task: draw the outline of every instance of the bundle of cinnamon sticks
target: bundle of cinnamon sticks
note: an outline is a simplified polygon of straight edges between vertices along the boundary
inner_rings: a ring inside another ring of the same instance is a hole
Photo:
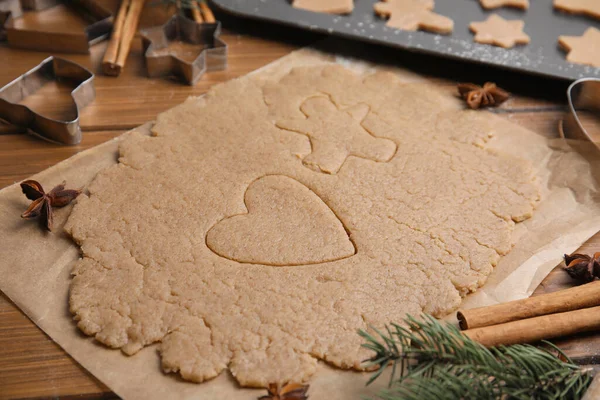
[[[129,53],[132,41],[136,33],[138,24],[145,0],[122,0],[113,28],[110,40],[102,62],[103,71],[106,75],[117,76],[120,74]]]
[[[600,330],[600,280],[587,284],[522,300],[491,306],[459,311],[457,315],[460,327],[467,336],[487,347],[525,343],[532,343],[544,339],[550,339],[582,332]]]
[[[131,47],[132,41],[135,35],[145,0],[122,0],[114,25],[110,40],[102,62],[103,71],[106,75],[113,76],[118,76],[121,72],[124,66]],[[216,22],[214,15],[204,0],[191,1],[191,13],[194,20],[198,23],[212,23]]]
[[[191,9],[192,16],[194,20],[198,23],[213,23],[216,21],[214,16],[212,12],[208,6],[204,1],[200,0],[201,1],[195,1],[191,4],[195,5]]]

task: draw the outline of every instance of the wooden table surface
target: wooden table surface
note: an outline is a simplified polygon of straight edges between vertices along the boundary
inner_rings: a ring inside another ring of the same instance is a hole
[[[145,73],[140,41],[135,40],[123,74],[118,78],[102,77],[99,64],[107,42],[93,46],[90,55],[59,54],[87,67],[97,74],[95,85],[97,93],[95,101],[83,110],[80,120],[84,133],[82,144],[70,147],[50,144],[6,125],[0,125],[0,188],[20,181],[85,149],[95,146],[147,121],[154,119],[157,114],[182,102],[187,96],[204,94],[210,86],[245,74],[271,62],[297,48],[317,41],[322,37],[303,32],[257,22],[245,21],[217,14],[225,28],[223,39],[229,44],[229,66],[226,71],[207,73],[195,87],[186,86],[173,79],[148,79]],[[2,294],[0,298],[0,399],[28,398],[114,398],[110,390],[83,369],[37,327]],[[337,41],[324,46],[325,50],[344,52],[351,47],[353,55],[394,65],[403,65],[427,76],[444,88],[452,91],[457,81],[471,81],[481,83],[487,80],[495,81],[516,95],[495,112],[512,121],[547,136],[556,136],[556,126],[565,109],[564,91],[568,83],[548,81],[480,66],[440,60],[432,57],[414,55],[384,48]],[[50,54],[17,50],[0,45],[0,87],[37,64]],[[68,86],[48,85],[38,94],[27,99],[27,105],[50,116],[59,117],[70,100]],[[146,7],[141,20],[141,27],[155,25],[165,20],[167,12],[161,7]],[[557,269],[550,284],[540,286],[540,291],[552,291],[570,284]],[[600,246],[600,235],[596,235],[582,247],[585,252],[596,251]],[[105,0],[110,7],[115,8],[116,0]],[[52,94],[52,101],[48,101],[48,94]]]

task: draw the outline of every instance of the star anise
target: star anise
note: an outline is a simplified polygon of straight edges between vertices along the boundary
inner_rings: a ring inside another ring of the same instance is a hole
[[[27,210],[21,216],[22,218],[31,219],[41,216],[43,225],[48,231],[52,231],[53,217],[53,207],[63,207],[67,205],[78,196],[82,192],[79,190],[65,189],[66,181],[55,187],[48,193],[45,192],[41,184],[34,180],[26,180],[20,184],[23,192],[27,198],[33,201]]]
[[[470,83],[462,83],[457,86],[459,94],[466,102],[469,108],[476,109],[486,107],[498,106],[504,102],[510,97],[510,93],[496,86],[496,84],[491,82],[486,82],[482,87],[478,85]]]
[[[572,278],[586,282],[591,282],[596,279],[600,279],[600,252],[595,252],[593,257],[588,255],[575,253],[571,255],[564,255],[565,263],[566,265],[565,270]]]
[[[267,390],[269,394],[259,397],[258,400],[307,400],[308,398],[307,392],[309,388],[309,385],[304,385],[293,383],[288,383],[288,384],[281,386],[277,384],[270,384]]]

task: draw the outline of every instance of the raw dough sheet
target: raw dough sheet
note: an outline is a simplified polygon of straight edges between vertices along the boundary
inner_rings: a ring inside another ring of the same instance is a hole
[[[154,346],[143,349],[133,357],[127,357],[117,350],[110,350],[81,335],[74,323],[68,309],[68,294],[72,265],[79,256],[78,248],[63,233],[48,234],[40,231],[38,225],[17,218],[27,204],[18,184],[0,191],[0,239],[3,244],[0,254],[0,289],[9,297],[39,326],[80,363],[121,397],[157,399],[167,398],[250,399],[264,392],[250,389],[240,389],[226,371],[211,381],[200,384],[188,383],[160,371],[158,355]],[[464,301],[464,306],[470,307],[507,301],[528,296],[565,253],[573,251],[600,229],[600,208],[597,204],[597,177],[600,170],[599,162],[592,162],[596,153],[575,152],[563,142],[550,140],[489,113],[495,129],[494,136],[485,146],[531,161],[541,184],[542,200],[531,219],[517,225],[513,235],[515,246],[509,254],[501,260],[485,286]],[[35,176],[49,188],[65,179],[70,187],[87,186],[99,171],[116,163],[118,144],[124,139],[120,138],[73,157]],[[349,399],[372,393],[378,385],[368,388],[363,387],[368,374],[335,370],[319,362],[318,370],[311,380],[310,398]],[[244,79],[277,80],[289,72],[292,67],[337,62],[360,73],[371,73],[382,68],[353,60],[336,58],[306,49],[291,54]],[[408,71],[386,68],[404,82],[427,83],[426,79]],[[70,207],[57,211],[55,232],[60,232],[70,211]],[[146,124],[136,130],[138,134],[148,134],[152,124]],[[343,257],[350,249],[344,249],[334,257]],[[217,251],[218,241],[214,242]]]

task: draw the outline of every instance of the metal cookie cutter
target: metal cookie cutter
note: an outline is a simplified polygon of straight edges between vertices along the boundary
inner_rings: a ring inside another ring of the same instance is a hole
[[[42,10],[53,7],[54,6],[60,3],[61,0],[20,0],[23,8],[27,10]]]
[[[569,104],[569,112],[559,125],[559,130],[561,137],[572,139],[586,140],[594,142],[582,124],[578,114],[578,110],[588,110],[596,113],[600,113],[600,79],[592,78],[584,78],[576,81],[570,85],[567,91],[567,95]]]
[[[9,23],[9,18],[16,18],[22,16],[22,9],[20,0],[0,0],[0,42],[6,40],[5,25]]]
[[[102,5],[92,0],[68,0],[63,3],[89,23],[82,32],[78,34],[55,32],[40,32],[38,27],[32,24],[22,28],[20,21],[16,19],[16,14],[6,21],[5,28],[9,46],[17,48],[40,51],[68,53],[89,53],[89,47],[103,40],[109,35],[112,28],[112,13]],[[57,5],[62,2],[55,0],[22,0],[23,7],[36,11],[41,11]]]
[[[207,71],[224,70],[227,66],[227,45],[219,38],[221,27],[219,22],[213,23],[198,23],[180,15],[175,15],[168,22],[161,26],[143,30],[141,32],[144,48],[147,72],[150,77],[157,77],[175,74],[180,76],[190,85],[195,85],[202,75]],[[203,49],[197,48],[204,45]],[[195,45],[196,49],[191,48]]]
[[[19,77],[0,89],[0,118],[11,124],[27,129],[48,140],[64,144],[73,145],[81,141],[82,134],[79,122],[79,111],[95,99],[95,89],[93,84],[94,74],[78,64],[70,61],[52,56],[47,58],[34,68]],[[79,85],[70,93],[75,104],[72,108],[71,119],[64,121],[47,118],[18,103],[41,88],[46,82],[62,79],[77,83]]]

